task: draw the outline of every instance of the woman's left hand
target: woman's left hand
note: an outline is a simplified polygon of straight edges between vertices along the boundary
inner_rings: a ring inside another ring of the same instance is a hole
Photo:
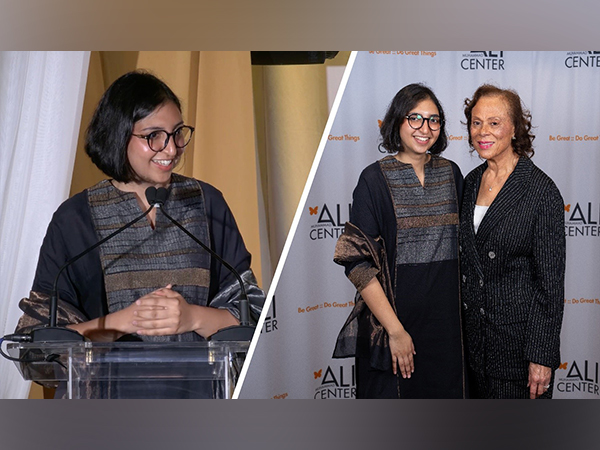
[[[134,318],[133,325],[138,328],[137,334],[142,335],[173,335],[193,331],[197,328],[194,318],[195,317],[194,310],[197,306],[191,305],[177,292],[171,289],[173,285],[169,285],[164,288],[159,289],[148,294],[137,300],[136,303],[141,308],[134,312],[135,320]],[[142,307],[152,307],[152,309],[145,309]]]
[[[541,395],[546,392],[549,387],[551,379],[552,371],[549,367],[534,363],[530,361],[529,368],[529,374],[528,385],[530,392],[530,399],[535,399]]]

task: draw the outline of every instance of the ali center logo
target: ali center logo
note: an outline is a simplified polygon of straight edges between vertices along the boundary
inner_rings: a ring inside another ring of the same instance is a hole
[[[483,70],[499,71],[505,69],[504,51],[471,51],[468,53],[463,54],[460,63],[461,68],[466,71]]]
[[[337,239],[343,232],[345,222],[350,221],[351,203],[344,205],[339,203],[335,204],[327,203],[323,203],[322,205],[308,206],[308,211],[309,215],[314,222],[310,227],[309,236],[310,240]]]
[[[314,381],[318,384],[315,390],[314,399],[351,399],[356,397],[356,386],[355,367],[353,364],[351,368],[340,366],[328,366],[324,371],[322,368],[313,372]]]
[[[269,310],[269,315],[266,317],[261,330],[261,333],[270,333],[278,330],[278,327],[276,315],[276,300],[275,296],[273,296],[270,309]]]
[[[600,51],[575,51],[571,52],[567,52],[567,55],[564,61],[565,66],[569,69],[579,69],[596,68],[600,67]]]
[[[556,373],[555,389],[560,393],[575,394],[591,394],[595,396],[600,396],[599,373],[599,363],[587,360],[581,361],[573,361],[570,363],[566,362],[561,364]]]
[[[565,218],[565,237],[600,237],[600,204],[595,204],[591,202],[579,202],[564,204]]]

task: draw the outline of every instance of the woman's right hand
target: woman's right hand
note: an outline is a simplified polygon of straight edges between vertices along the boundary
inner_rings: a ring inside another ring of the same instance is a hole
[[[138,319],[141,312],[146,313],[152,311],[164,310],[164,306],[146,305],[139,305],[137,301],[123,309],[89,321],[81,323],[67,325],[67,327],[76,331],[90,340],[100,342],[112,342],[124,335],[136,333],[140,328],[133,323]],[[156,296],[160,289],[141,298]]]
[[[141,328],[135,322],[139,320],[141,315],[155,315],[167,309],[162,303],[154,304],[148,304],[148,300],[164,299],[163,287],[145,295],[125,308],[110,314],[106,316],[106,328],[118,331],[124,334],[132,334],[137,332]],[[165,289],[170,289],[172,285],[168,285]]]
[[[416,354],[411,336],[406,331],[399,320],[376,277],[373,277],[370,281],[361,291],[360,293],[368,307],[387,332],[389,339],[389,343],[392,360],[393,373],[396,375],[399,369],[403,378],[410,378],[414,370],[414,355]]]
[[[412,373],[414,372],[414,356],[416,353],[411,336],[402,328],[396,332],[389,334],[389,343],[392,360],[393,373],[396,375],[399,369],[403,378],[410,378]]]

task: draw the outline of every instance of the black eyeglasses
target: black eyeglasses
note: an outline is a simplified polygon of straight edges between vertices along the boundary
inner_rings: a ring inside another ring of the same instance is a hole
[[[181,149],[188,145],[195,129],[192,127],[184,125],[180,127],[171,133],[164,130],[157,130],[145,135],[131,134],[134,136],[139,138],[146,139],[149,147],[152,151],[157,152],[164,150],[167,146],[172,135],[176,147]]]
[[[440,117],[436,115],[426,118],[421,115],[417,113],[413,113],[406,116],[407,121],[410,127],[416,130],[420,129],[423,125],[426,120],[431,131],[435,131],[439,130],[443,121]]]

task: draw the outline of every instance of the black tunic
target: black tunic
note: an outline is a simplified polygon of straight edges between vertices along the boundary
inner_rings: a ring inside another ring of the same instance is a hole
[[[402,163],[390,156],[366,168],[361,175],[353,196],[351,222],[366,234],[374,238],[381,236],[386,251],[397,314],[406,331],[411,335],[415,348],[415,370],[410,379],[394,376],[391,367],[383,372],[370,366],[369,324],[365,314],[359,317],[357,348],[357,398],[464,398],[464,377],[460,317],[458,259],[458,202],[462,185],[462,177],[457,165],[435,155],[425,166],[425,185],[421,185],[411,165]],[[354,265],[345,267],[348,273]]]

